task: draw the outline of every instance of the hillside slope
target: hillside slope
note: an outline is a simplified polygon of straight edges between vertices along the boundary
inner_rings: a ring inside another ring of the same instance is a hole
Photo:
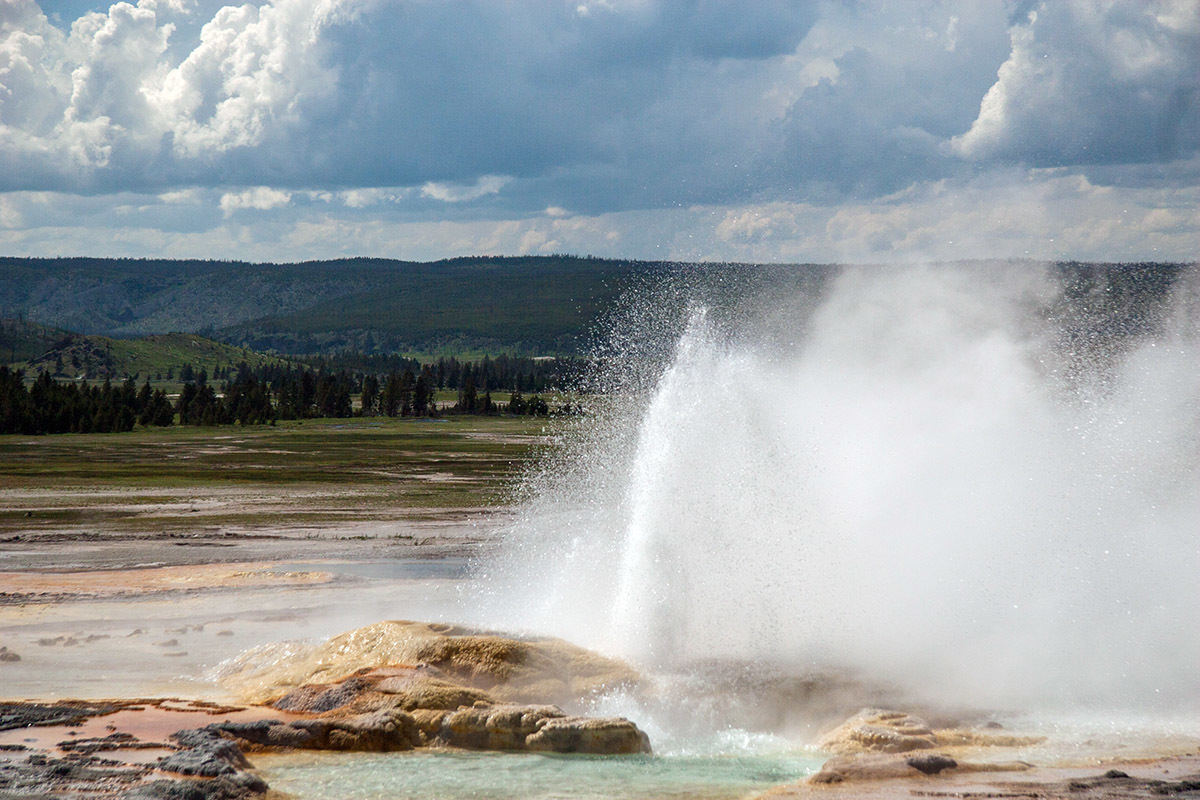
[[[288,352],[319,352],[351,347],[372,351],[419,350],[450,345],[477,349],[544,353],[576,350],[576,338],[617,295],[630,277],[664,268],[660,264],[571,257],[532,257],[524,258],[464,258],[427,264],[380,259],[353,259],[285,265],[195,261],[0,258],[0,316],[22,316],[43,324],[108,336],[137,336],[174,330],[205,333],[236,344]]]
[[[467,257],[429,263],[374,259],[352,259],[294,264],[255,264],[207,261],[0,258],[0,316],[19,317],[42,325],[120,338],[177,331],[196,333],[249,349],[287,354],[327,354],[348,349],[366,353],[513,353],[534,356],[579,353],[598,320],[622,305],[617,301],[630,286],[640,287],[640,303],[666,308],[699,303],[730,317],[732,325],[757,313],[764,295],[814,296],[841,271],[828,265],[675,264],[557,256],[536,257]],[[1107,328],[1148,323],[1148,310],[1165,296],[1186,266],[1177,264],[1045,264],[1030,262],[965,262],[952,267],[987,275],[996,270],[1053,270],[1066,298],[1086,298],[1086,302],[1063,303],[1064,329],[1082,342],[1089,336],[1105,338]],[[654,311],[626,305],[631,321],[638,313]]]
[[[47,347],[36,354],[6,362],[31,374],[45,371],[56,377],[99,379],[107,378],[118,379],[130,376],[160,380],[177,379],[181,370],[185,365],[197,370],[203,369],[213,374],[217,368],[235,366],[243,362],[253,367],[276,362],[280,359],[189,333],[163,334],[134,339],[122,339],[57,331],[58,337]],[[8,353],[2,353],[0,360],[8,360]],[[12,326],[12,321],[5,321],[3,326]]]
[[[67,331],[39,324],[22,318],[23,319],[0,319],[0,363],[17,363],[36,358],[50,350],[65,337],[69,335]]]
[[[59,259],[0,258],[0,317],[20,316],[48,325],[83,333],[113,336],[136,336],[174,331],[199,332],[247,321],[268,314],[286,313],[370,287],[385,271],[376,268],[371,276],[333,262],[294,265],[250,264],[231,262],[69,258]]]
[[[351,346],[364,351],[390,351],[452,348],[541,353],[577,351],[580,338],[603,310],[611,306],[634,275],[664,269],[661,265],[573,258],[469,259],[406,266],[400,279],[380,283],[376,287],[315,305],[307,310],[264,317],[219,331],[221,339],[257,348],[289,352],[309,352]]]

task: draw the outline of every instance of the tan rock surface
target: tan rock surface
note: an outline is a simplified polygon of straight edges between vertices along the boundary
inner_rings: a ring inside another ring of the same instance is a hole
[[[1200,755],[1127,761],[1113,761],[1087,766],[1059,767],[1031,767],[1026,764],[959,763],[958,768],[925,774],[903,763],[912,756],[874,754],[853,759],[865,773],[843,780],[808,781],[776,787],[759,796],[764,800],[908,800],[915,797],[970,798],[1037,798],[1043,800],[1149,800],[1160,797],[1189,797],[1200,792]]]
[[[832,784],[853,781],[863,781],[902,778],[918,778],[924,775],[946,775],[968,772],[1002,772],[1023,771],[1029,769],[1030,765],[1019,762],[984,763],[963,761],[944,754],[931,752],[918,755],[904,754],[884,754],[876,753],[834,757],[825,763],[820,770],[809,778],[809,782],[815,784]]]
[[[849,755],[866,752],[889,753],[901,753],[937,747],[937,740],[931,728],[923,719],[903,712],[881,709],[869,708],[862,710],[822,737],[818,745],[821,749],[832,753]]]
[[[627,665],[555,638],[517,639],[449,625],[402,621],[385,621],[344,633],[316,646],[275,653],[265,664],[251,651],[222,679],[225,686],[249,702],[270,702],[305,684],[335,683],[362,669],[426,666],[436,668],[440,676],[454,684],[483,691],[500,701],[520,703],[573,703],[605,689],[636,684],[639,676]]]
[[[973,748],[1022,747],[1043,743],[1044,737],[1021,736],[969,728],[933,728],[921,717],[902,711],[874,708],[865,708],[822,736],[818,743],[818,748],[834,754],[850,756],[866,753],[907,753],[935,748]]]
[[[236,741],[243,750],[317,749],[384,752],[424,747],[450,747],[481,750],[530,751],[610,755],[650,753],[649,738],[630,721],[620,718],[592,718],[567,715],[555,705],[482,704],[454,709],[420,709],[411,713],[396,708],[380,709],[364,713],[347,713],[353,704],[311,718],[295,720],[266,720],[211,725],[206,730]]]
[[[651,753],[651,747],[648,736],[628,720],[621,718],[564,717],[547,719],[539,725],[538,730],[526,738],[526,746],[528,750],[566,753],[598,753],[620,755]]]
[[[343,714],[362,713],[382,709],[419,710],[452,710],[481,703],[488,705],[496,703],[496,699],[487,692],[453,683],[438,669],[423,665],[416,667],[401,666],[359,670],[343,681],[325,684],[307,684],[297,688],[272,703],[274,708],[285,711],[316,713],[339,711]]]
[[[552,638],[526,641],[444,625],[395,621],[376,624],[343,634],[311,649],[288,651],[263,666],[250,659],[226,680],[248,698],[271,700],[275,710],[316,716],[292,723],[221,728],[225,733],[259,746],[334,749],[400,749],[411,740],[411,746],[440,746],[476,749],[624,754],[650,752],[649,738],[627,719],[570,716],[548,701],[581,700],[598,689],[633,684],[638,678],[626,665]]]

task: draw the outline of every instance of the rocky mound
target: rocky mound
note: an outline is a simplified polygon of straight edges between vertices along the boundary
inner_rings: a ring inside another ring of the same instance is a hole
[[[870,708],[862,710],[822,737],[818,745],[821,749],[832,753],[848,755],[867,752],[888,753],[900,753],[937,747],[937,739],[925,720],[903,712]]]
[[[456,683],[438,668],[425,664],[413,666],[401,665],[377,668],[363,668],[338,682],[308,684],[295,688],[270,704],[276,709],[293,712],[318,713],[341,711],[346,714],[361,713],[383,709],[416,710],[451,710],[480,703],[491,705],[501,702],[495,694]]]
[[[649,738],[630,721],[620,718],[593,718],[567,715],[555,705],[506,703],[484,691],[455,684],[438,668],[425,665],[362,669],[345,680],[330,684],[309,684],[295,689],[274,702],[275,709],[312,714],[315,718],[296,721],[209,726],[238,739],[245,747],[377,750],[402,750],[425,746],[497,750],[551,751],[564,753],[625,754],[650,752]]]
[[[1029,746],[1043,742],[1045,737],[1024,737],[984,730],[956,727],[935,729],[921,717],[900,711],[866,707],[823,736],[817,744],[820,749],[841,756],[852,756],[867,753],[897,754],[934,748],[1009,747]]]
[[[943,753],[928,753],[919,755],[899,754],[866,753],[852,756],[838,756],[827,761],[820,770],[808,779],[811,784],[831,784],[849,781],[875,780],[973,772],[1005,772],[1024,771],[1031,768],[1029,764],[1017,761],[1005,762],[974,762],[957,759]]]
[[[236,741],[243,749],[284,748],[400,751],[423,746],[602,754],[649,753],[649,738],[630,721],[619,718],[592,718],[569,715],[553,703],[580,700],[599,690],[635,684],[638,676],[624,664],[556,639],[523,640],[451,626],[391,620],[351,631],[312,648],[294,651],[258,667],[252,656],[226,678],[226,684],[279,710],[308,716],[302,720],[208,726],[213,733]]]
[[[434,669],[430,674],[461,689],[484,691],[487,696],[474,698],[513,703],[573,704],[597,692],[638,683],[638,676],[628,665],[554,638],[520,639],[448,625],[405,621],[386,621],[350,631],[313,647],[296,647],[284,653],[247,653],[227,671],[222,683],[250,703],[272,702],[304,685],[338,683],[365,669],[389,668]],[[436,687],[426,680],[423,691],[433,691]]]
[[[1040,737],[1023,737],[962,728],[933,729],[922,717],[900,711],[867,707],[821,737],[818,747],[835,755],[809,781],[820,784],[838,783],[846,781],[909,777],[957,772],[1025,770],[1030,766],[1019,761],[978,763],[963,760],[962,754],[971,748],[1028,746],[1045,740]]]
[[[250,653],[226,675],[227,683],[255,702],[260,718],[251,709],[190,703],[211,713],[238,713],[238,717],[175,732],[164,742],[146,742],[126,731],[58,743],[56,754],[13,744],[17,756],[0,766],[0,797],[32,787],[60,786],[92,796],[149,800],[256,800],[270,791],[245,755],[259,752],[295,750],[394,752],[429,747],[610,755],[650,753],[649,737],[627,719],[572,716],[551,702],[581,702],[596,691],[637,684],[637,675],[627,666],[556,639],[524,640],[449,626],[400,621],[380,623],[346,633],[317,646]],[[76,724],[124,709],[138,712],[143,704],[174,710],[165,700],[54,704],[0,703],[0,728]],[[112,750],[169,750],[155,764],[110,759]]]

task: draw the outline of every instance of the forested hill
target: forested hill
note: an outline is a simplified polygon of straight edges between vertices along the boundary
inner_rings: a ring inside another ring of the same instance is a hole
[[[664,266],[642,262],[553,256],[549,257],[475,257],[423,263],[378,259],[349,259],[288,264],[254,264],[234,262],[72,258],[52,259],[0,258],[0,317],[21,318],[77,332],[123,337],[178,331],[197,332],[240,346],[290,353],[319,353],[350,347],[364,352],[429,351],[440,349],[541,353],[576,352],[580,336],[603,309],[611,304],[634,274],[642,275]]]
[[[136,338],[113,338],[95,334],[85,335],[46,327],[26,320],[0,319],[0,363],[25,372],[30,376],[45,372],[55,377],[120,380],[128,376],[171,381],[179,370],[186,365],[197,370],[203,369],[214,375],[222,369],[244,364],[255,369],[274,364],[287,364],[284,360],[189,333],[159,334]]]
[[[0,258],[0,316],[82,333],[124,338],[171,332],[198,333],[240,348],[283,354],[328,354],[349,350],[366,355],[390,353],[564,355],[582,352],[592,325],[631,284],[644,288],[662,276],[688,274],[689,296],[736,313],[740,303],[757,304],[762,297],[810,290],[837,270],[827,265],[671,264],[562,256],[538,257],[466,257],[428,263],[363,258],[284,264],[255,264],[231,262],[68,258],[64,259]],[[1062,322],[1071,337],[1102,336],[1111,327],[1127,328],[1149,319],[1147,309],[1162,299],[1186,265],[1146,264],[1083,264],[1072,262],[1055,265],[1063,290]],[[966,262],[955,267],[980,270],[1042,268],[1032,262]]]

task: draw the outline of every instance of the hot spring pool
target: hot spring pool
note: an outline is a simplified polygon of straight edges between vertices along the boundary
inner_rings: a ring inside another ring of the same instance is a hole
[[[635,756],[613,757],[516,753],[414,752],[397,754],[325,753],[254,758],[269,786],[305,800],[324,800],[335,796],[344,800],[455,800],[459,798],[492,798],[496,800],[551,800],[685,798],[712,800],[744,797],[809,775],[820,766],[821,758],[803,752],[726,756]]]

